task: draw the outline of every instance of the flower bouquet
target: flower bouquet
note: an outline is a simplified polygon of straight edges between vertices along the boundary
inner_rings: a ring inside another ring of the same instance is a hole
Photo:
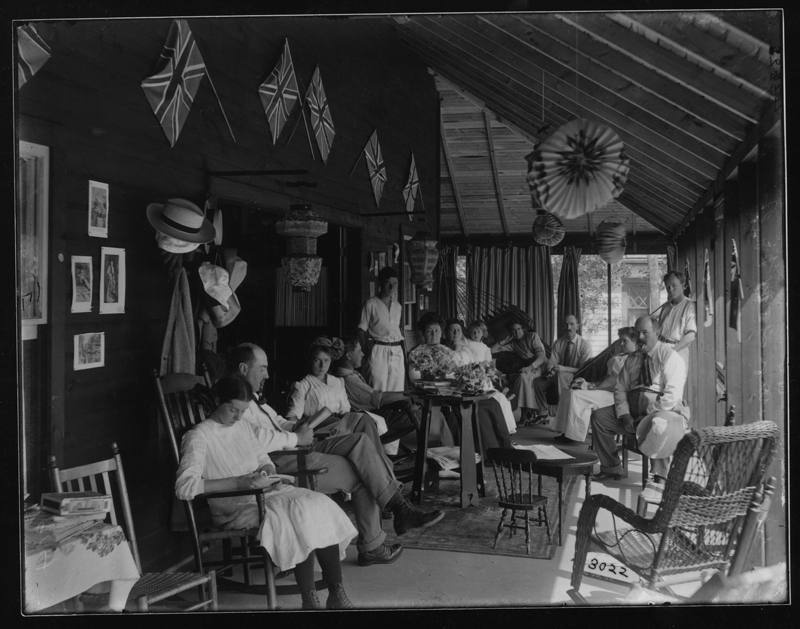
[[[463,393],[478,394],[494,390],[493,380],[497,377],[497,372],[492,361],[486,361],[482,362],[474,362],[456,368],[455,373],[458,387]]]
[[[434,345],[430,346],[422,346],[418,349],[415,349],[409,356],[409,364],[412,369],[420,372],[422,380],[427,381],[443,381],[451,378],[457,368],[452,357],[452,350],[441,345]]]

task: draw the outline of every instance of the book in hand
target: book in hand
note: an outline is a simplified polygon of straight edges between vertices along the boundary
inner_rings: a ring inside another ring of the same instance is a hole
[[[296,429],[302,427],[307,427],[314,430],[327,419],[332,415],[331,411],[326,407],[324,407],[311,416],[305,421],[298,425]]]

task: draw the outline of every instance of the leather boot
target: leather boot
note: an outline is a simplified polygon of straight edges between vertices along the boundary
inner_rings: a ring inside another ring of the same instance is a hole
[[[414,528],[427,527],[437,523],[442,520],[444,516],[444,512],[440,510],[429,512],[424,511],[414,506],[407,499],[403,498],[391,508],[394,515],[394,519],[393,523],[396,534],[399,536]]]
[[[318,609],[322,609],[320,602],[317,595],[316,590],[312,589],[301,589],[300,591],[302,599],[302,609],[305,610]]]
[[[341,583],[328,584],[329,595],[326,604],[326,609],[355,609],[355,607],[349,600]]]

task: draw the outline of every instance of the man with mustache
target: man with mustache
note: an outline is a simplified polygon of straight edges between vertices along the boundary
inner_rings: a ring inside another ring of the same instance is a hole
[[[637,343],[639,349],[628,356],[620,372],[614,393],[615,405],[597,409],[591,416],[591,424],[594,437],[594,446],[600,460],[600,473],[594,477],[599,481],[620,480],[626,476],[620,462],[615,441],[615,434],[636,434],[640,452],[653,459],[653,475],[665,479],[672,454],[678,442],[688,429],[689,409],[682,404],[682,394],[686,376],[686,368],[682,358],[666,344],[658,341],[659,325],[656,317],[645,316],[637,319],[635,327],[639,337]]]
[[[280,454],[281,450],[308,445],[313,449],[306,457],[309,468],[328,467],[328,473],[318,476],[317,485],[319,492],[330,494],[342,491],[351,494],[358,534],[358,565],[384,564],[396,561],[402,552],[402,544],[386,545],[381,523],[381,509],[393,512],[395,533],[401,535],[411,529],[432,526],[444,517],[443,511],[426,512],[412,505],[401,494],[402,485],[394,476],[392,464],[374,440],[365,433],[354,433],[313,442],[313,430],[280,417],[264,400],[253,397],[244,417],[260,432],[279,474],[297,471],[297,457],[293,454]],[[227,358],[228,373],[240,373],[251,384],[254,392],[261,392],[264,384],[269,377],[267,357],[263,349],[254,344],[246,343],[236,347]]]

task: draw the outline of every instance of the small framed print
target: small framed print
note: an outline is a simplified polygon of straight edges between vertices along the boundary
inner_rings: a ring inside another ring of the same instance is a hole
[[[99,310],[100,314],[113,314],[124,313],[125,309],[126,279],[125,250],[120,248],[102,247],[101,252],[100,279],[100,303]]]
[[[105,343],[104,332],[93,332],[82,334],[74,335],[74,358],[73,362],[74,370],[82,370],[101,367],[104,367],[105,349]]]
[[[410,264],[406,262],[404,265],[404,304],[411,304],[416,303],[417,299],[416,290],[416,286],[411,281],[411,269]]]
[[[385,252],[379,252],[378,256],[379,262],[378,266],[379,270],[385,268],[387,265],[387,253]]]
[[[72,293],[71,313],[91,312],[93,287],[92,258],[89,256],[71,256]]]
[[[108,238],[109,200],[109,188],[108,184],[89,180],[89,205],[88,228],[88,236]]]

